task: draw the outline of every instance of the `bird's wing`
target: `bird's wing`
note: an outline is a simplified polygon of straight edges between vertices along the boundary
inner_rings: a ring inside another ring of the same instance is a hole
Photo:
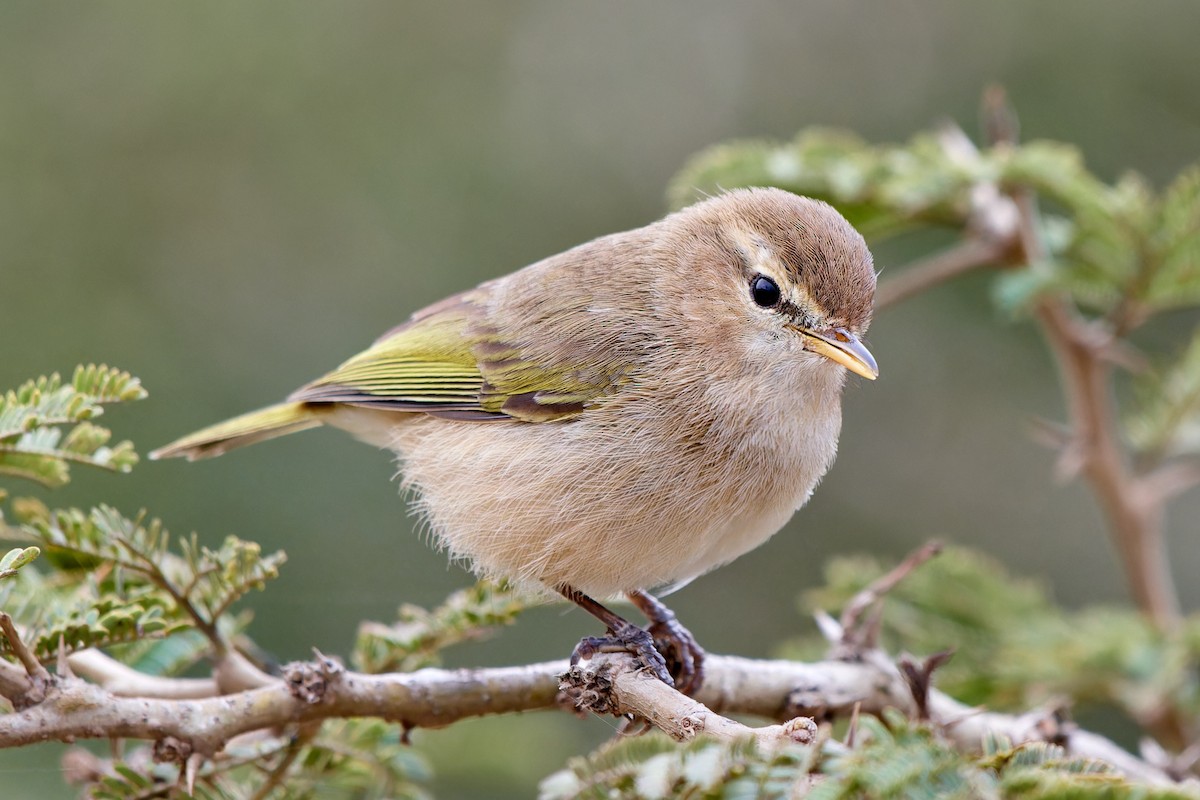
[[[452,297],[422,311],[331,372],[294,392],[288,400],[315,403],[337,403],[384,410],[423,412],[456,419],[484,421],[510,419],[538,422],[572,419],[582,414],[588,402],[612,390],[612,382],[579,379],[577,372],[538,362],[488,324],[483,308],[487,289],[482,288]]]

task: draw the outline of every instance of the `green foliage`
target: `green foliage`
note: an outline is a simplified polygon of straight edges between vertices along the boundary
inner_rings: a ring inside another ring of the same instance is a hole
[[[1002,566],[983,555],[951,547],[906,578],[889,594],[882,613],[883,647],[928,654],[953,647],[956,656],[936,673],[937,686],[963,702],[997,709],[1023,710],[1057,698],[1080,706],[1109,704],[1144,722],[1171,706],[1190,718],[1200,711],[1200,684],[1192,666],[1200,659],[1200,617],[1190,619],[1177,631],[1163,632],[1137,612],[1125,609],[1092,608],[1069,612],[1056,607],[1035,583],[1010,576]],[[837,558],[826,567],[826,586],[806,593],[804,603],[806,609],[837,609],[886,570],[871,558]],[[812,638],[791,643],[783,649],[788,656],[813,655],[825,645]]]
[[[1200,331],[1196,331],[1191,342],[1176,362],[1164,369],[1148,372],[1141,376],[1137,389],[1138,405],[1129,416],[1127,427],[1131,439],[1142,452],[1157,455],[1176,455],[1200,452]]]
[[[297,760],[299,768],[288,775],[286,790],[277,794],[281,797],[359,798],[366,800],[377,798],[424,798],[428,794],[418,785],[429,778],[428,769],[422,757],[403,741],[402,733],[398,726],[377,720],[337,720],[324,723],[320,731]]]
[[[586,758],[572,759],[565,769],[546,778],[540,786],[540,800],[567,800],[571,798],[640,798],[653,799],[675,797],[715,798],[789,798],[808,785],[814,750],[799,746],[766,752],[752,741],[721,743],[702,739],[680,746],[658,732],[639,737],[615,739]]]
[[[20,498],[12,502],[12,517],[20,524],[0,529],[6,539],[28,542],[30,546],[12,549],[0,561],[0,588],[0,604],[24,628],[23,637],[39,659],[49,661],[64,652],[160,640],[191,628],[200,628],[210,639],[219,636],[220,626],[236,627],[222,618],[237,599],[276,576],[284,554],[263,555],[256,544],[229,537],[217,550],[200,545],[195,535],[178,541],[178,552],[171,551],[171,538],[160,522],[141,514],[131,519],[104,504],[87,512],[77,509],[51,510],[37,500]],[[125,372],[95,365],[77,368],[70,383],[65,385],[57,374],[32,380],[0,397],[0,472],[58,487],[68,481],[70,463],[82,463],[127,473],[138,460],[130,442],[107,447],[112,432],[89,421],[102,414],[105,405],[141,399],[147,395],[137,379]],[[192,648],[190,660],[166,659],[173,669],[183,669],[201,656]],[[48,571],[26,567],[44,552]],[[13,655],[7,639],[0,643],[0,655]],[[139,652],[146,656],[155,649],[149,644]]]
[[[0,600],[25,629],[24,640],[41,661],[51,662],[57,654],[60,642],[66,654],[91,647],[102,648],[150,637],[166,636],[181,629],[187,624],[173,612],[170,598],[148,587],[134,587],[121,592],[94,580],[75,586],[50,584],[39,579],[31,579],[1,596]],[[12,655],[9,641],[0,642],[0,654]]]
[[[672,206],[681,207],[695,201],[699,195],[746,186],[775,186],[800,194],[824,199],[837,207],[866,236],[885,236],[921,225],[961,225],[969,207],[969,190],[976,181],[986,177],[984,164],[957,158],[940,145],[936,135],[922,134],[903,146],[872,146],[850,132],[816,128],[803,131],[790,143],[776,144],[760,141],[739,141],[715,146],[694,157],[673,180],[668,194]]]
[[[40,549],[36,547],[28,547],[24,548],[13,548],[0,559],[0,579],[15,577],[20,569],[30,563],[40,555]]]
[[[146,520],[144,514],[132,519],[105,505],[86,513],[75,508],[53,512],[33,507],[26,522],[11,534],[37,542],[59,565],[73,565],[76,569],[42,575],[26,570],[0,594],[0,601],[26,629],[26,638],[39,659],[47,662],[57,655],[60,641],[69,652],[167,636],[197,626],[214,635],[219,621],[237,599],[278,575],[283,553],[263,555],[257,544],[229,537],[216,549],[200,546],[195,535],[179,540],[179,554],[169,550],[170,537],[157,519]],[[6,642],[0,652],[8,652]]]
[[[1157,267],[1142,286],[1137,286],[1139,299],[1147,305],[1156,308],[1167,308],[1193,306],[1200,303],[1200,164],[1183,172],[1163,193],[1155,208],[1148,240],[1149,262]]]
[[[1044,212],[1032,215],[1036,248],[1008,243],[998,262],[995,299],[1007,311],[1027,312],[1049,294],[1070,302],[1118,344],[1158,312],[1200,305],[1200,166],[1188,170],[1161,192],[1133,174],[1110,183],[1089,173],[1077,149],[1057,142],[1005,143],[980,149],[949,126],[896,145],[872,145],[849,133],[814,128],[783,144],[747,140],[713,147],[691,161],[670,187],[672,204],[685,205],[699,193],[752,185],[775,186],[832,202],[869,238],[934,227],[980,237],[979,197],[1039,200]],[[1200,616],[1166,630],[1131,611],[1111,609],[1060,610],[1036,584],[1011,577],[985,557],[952,549],[906,578],[887,598],[882,619],[884,647],[926,653],[954,648],[956,657],[935,674],[938,687],[970,704],[1024,710],[1047,701],[1114,706],[1148,729],[1163,720],[1195,720],[1200,713]],[[276,576],[284,557],[232,536],[213,549],[193,535],[176,540],[144,512],[130,519],[110,507],[52,510],[37,501],[15,500],[9,537],[26,544],[0,557],[0,607],[13,615],[36,658],[49,662],[59,653],[98,646],[148,674],[179,674],[213,652],[225,653],[248,619],[230,614],[234,602]],[[850,746],[825,738],[815,746],[764,751],[752,742],[676,744],[659,735],[618,739],[543,781],[542,797],[879,798],[1170,798],[1187,796],[1178,790],[1134,785],[1095,762],[1069,758],[1055,744],[985,741],[982,754],[963,753],[935,728],[894,713],[858,721]],[[193,796],[218,799],[250,797],[422,798],[426,767],[404,744],[397,725],[352,719],[237,738],[220,758],[201,764]],[[93,422],[107,404],[144,398],[138,379],[105,366],[79,367],[68,385],[52,374],[0,396],[0,473],[55,487],[68,482],[72,463],[126,472],[138,461],[132,445]],[[441,649],[511,623],[528,602],[510,587],[486,582],[455,594],[432,611],[404,605],[394,625],[362,625],[352,658],[364,671],[410,670],[437,663]],[[1176,362],[1141,375],[1137,406],[1126,419],[1129,437],[1147,464],[1200,451],[1200,338],[1198,332]],[[141,746],[106,764],[89,794],[107,799],[178,795],[179,765],[159,763]],[[826,587],[807,594],[807,606],[836,610],[885,570],[876,561],[839,559],[828,566]],[[791,655],[814,656],[824,645],[810,638],[787,646]],[[3,639],[0,657],[13,658],[11,644]]]
[[[573,759],[565,769],[546,778],[541,785],[541,800],[566,800],[576,798],[626,798],[630,800],[658,800],[662,798],[805,798],[809,800],[883,800],[900,799],[959,800],[1085,798],[1138,798],[1142,800],[1180,800],[1195,796],[1180,789],[1134,785],[1098,761],[1068,757],[1060,746],[1039,742],[1016,746],[1000,738],[987,742],[981,754],[966,754],[943,739],[936,729],[890,711],[881,719],[861,718],[853,747],[829,740],[816,747],[796,747],[767,751],[749,741],[726,743],[701,740],[680,746],[659,734],[615,740],[586,758]]]
[[[24,524],[9,535],[35,541],[59,564],[76,567],[46,576],[26,571],[0,595],[0,602],[29,630],[27,637],[38,657],[47,661],[56,655],[61,640],[67,652],[166,636],[194,626],[214,635],[221,619],[235,601],[276,576],[285,556],[280,552],[263,556],[258,545],[229,536],[217,550],[200,545],[195,535],[178,540],[179,553],[170,550],[171,538],[158,520],[147,520],[144,513],[131,520],[105,505],[86,512],[75,509],[50,511],[35,505],[26,505]]]
[[[112,432],[89,421],[103,413],[103,405],[143,399],[146,394],[139,381],[127,373],[104,366],[89,365],[77,368],[70,383],[64,384],[57,373],[30,381],[0,397],[0,472],[53,487],[68,483],[70,463],[82,463],[119,472],[127,472],[137,463],[138,457],[129,441],[109,446]]]
[[[353,656],[356,668],[369,673],[392,671],[410,671],[439,663],[438,652],[453,644],[486,636],[491,629],[512,624],[519,613],[535,601],[522,595],[509,584],[481,581],[473,587],[455,592],[442,605],[431,611],[409,604],[402,605],[398,613],[398,621],[389,626],[368,622],[360,626]]]
[[[423,800],[429,796],[420,784],[428,780],[428,768],[419,753],[402,743],[396,726],[374,720],[340,720],[327,722],[309,736],[253,738],[230,745],[221,760],[207,762],[198,770],[192,795],[178,789],[178,766],[153,762],[148,747],[139,747],[108,768],[108,774],[90,786],[87,796],[96,800],[138,800],[152,795],[203,800],[243,800],[250,797],[281,800],[316,798],[323,800]]]
[[[104,504],[90,510],[52,509],[35,499],[17,498],[11,505],[8,523],[0,516],[3,537],[28,543],[0,556],[0,608],[13,615],[26,646],[44,663],[85,648],[105,648],[117,659],[149,675],[171,675],[185,672],[231,641],[248,619],[230,614],[233,603],[277,576],[285,554],[263,554],[259,545],[230,536],[217,549],[202,545],[196,535],[174,539],[160,522],[143,512],[131,518]],[[403,743],[397,726],[374,720],[333,721],[290,737],[240,739],[227,748],[222,759],[205,763],[198,772],[194,797],[219,799],[248,797],[423,798],[427,769],[422,758]],[[53,376],[28,382],[0,402],[0,471],[56,487],[68,482],[70,462],[126,471],[137,461],[129,442],[107,449],[110,432],[88,421],[102,412],[102,404],[138,399],[145,395],[136,378],[102,367],[79,368],[70,386]],[[433,613],[406,606],[401,613],[403,626],[388,629],[372,651],[380,658],[413,664],[434,659],[437,649],[510,621],[522,605],[509,588],[485,585],[458,594]],[[98,798],[140,798],[163,795],[180,796],[178,765],[158,762],[146,746],[100,768],[104,775],[88,785],[87,796]],[[0,657],[14,658],[11,642],[0,636]],[[30,565],[43,553],[44,570]],[[71,425],[64,435],[56,426]]]
[[[1077,147],[1040,140],[1020,145],[1003,144],[980,150],[953,128],[938,132],[921,134],[901,145],[870,145],[851,133],[821,129],[804,130],[791,142],[740,141],[714,146],[694,157],[673,180],[668,195],[675,208],[693,202],[698,195],[745,186],[774,186],[829,201],[869,238],[879,238],[920,227],[937,226],[966,230],[971,223],[972,193],[983,186],[1014,193],[1029,191],[1041,196],[1052,209],[1042,232],[1050,260],[1005,272],[1000,296],[1024,305],[1050,287],[1064,290],[1086,305],[1111,313],[1132,314],[1135,322],[1151,312],[1200,304],[1200,166],[1189,169],[1159,195],[1133,174],[1109,185],[1087,171]]]
[[[830,758],[821,768],[827,779],[818,783],[807,797],[817,800],[908,798],[1045,798],[1154,798],[1158,800],[1189,797],[1187,793],[1169,788],[1152,788],[1134,785],[1117,775],[1101,762],[1069,758],[1059,746],[1039,742],[1014,747],[1008,742],[993,740],[981,757],[966,755],[944,742],[931,727],[907,720],[899,713],[889,713],[881,720],[870,718],[862,719],[862,742]]]

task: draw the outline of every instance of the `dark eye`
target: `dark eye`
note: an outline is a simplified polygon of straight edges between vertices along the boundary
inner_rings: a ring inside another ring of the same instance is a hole
[[[775,282],[769,278],[759,275],[752,280],[750,286],[751,297],[758,306],[765,308],[773,308],[780,302],[781,296],[779,288]]]

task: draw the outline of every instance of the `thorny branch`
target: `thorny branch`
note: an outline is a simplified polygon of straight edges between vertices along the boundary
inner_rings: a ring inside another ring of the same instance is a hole
[[[1180,623],[1180,609],[1166,552],[1163,531],[1164,495],[1150,490],[1144,477],[1134,474],[1116,433],[1111,398],[1111,365],[1098,350],[1103,346],[1103,335],[1058,298],[1046,298],[1037,306],[1036,315],[1059,364],[1073,433],[1060,458],[1060,471],[1068,476],[1078,472],[1085,476],[1108,518],[1115,545],[1121,557],[1132,595],[1139,608],[1160,627],[1166,629]]]
[[[883,282],[877,292],[875,307],[881,311],[941,284],[979,268],[995,265],[1005,252],[1004,245],[975,238],[969,238],[944,251],[903,268],[896,277]]]
[[[901,563],[856,594],[845,607],[837,624],[821,616],[817,619],[829,641],[833,643],[838,653],[852,654],[861,650],[877,648],[878,618],[863,619],[863,615],[871,609],[877,607],[891,590],[921,565],[941,552],[944,547],[939,541],[930,541],[906,557]]]
[[[426,669],[411,673],[368,675],[344,671],[329,659],[288,666],[283,679],[265,687],[214,697],[195,699],[123,698],[76,677],[58,677],[42,702],[0,718],[0,748],[53,740],[132,738],[160,742],[209,759],[234,737],[249,732],[333,718],[376,717],[414,727],[441,727],[468,717],[556,708],[566,704],[618,714],[633,713],[648,719],[679,741],[703,734],[724,738],[751,735],[763,742],[811,742],[815,731],[807,716],[822,722],[851,715],[856,707],[876,715],[891,706],[915,715],[915,701],[899,670],[882,652],[872,651],[855,660],[806,663],[710,655],[707,682],[694,700],[647,676],[630,655],[608,654],[569,670],[566,660],[515,667],[469,670]],[[1045,711],[1016,716],[973,710],[933,689],[928,696],[928,715],[950,741],[967,751],[978,751],[987,733],[1003,735],[1015,743],[1045,740]],[[1080,730],[1055,731],[1070,754],[1105,760],[1134,780],[1159,783],[1171,781],[1164,771],[1126,752],[1106,738]],[[727,717],[727,713],[753,715],[781,723],[752,729]]]
[[[0,612],[0,629],[14,654],[25,670],[27,680],[23,680],[8,662],[3,662],[6,669],[0,679],[0,686],[6,687],[10,686],[15,690],[10,694],[3,695],[17,708],[22,708],[42,701],[52,681],[51,675],[30,651],[23,641],[12,618],[8,613]]]
[[[1166,770],[1131,755],[1106,738],[1066,725],[1052,709],[1011,716],[969,708],[932,688],[930,677],[942,657],[901,666],[876,647],[870,611],[895,582],[937,551],[929,546],[852,601],[839,623],[825,617],[826,635],[839,631],[843,657],[810,664],[709,655],[706,682],[696,698],[688,698],[648,675],[627,654],[606,654],[569,669],[565,661],[506,668],[371,675],[348,672],[328,658],[287,667],[282,681],[266,676],[225,646],[212,621],[186,602],[161,574],[152,575],[187,610],[218,651],[218,665],[213,679],[168,679],[143,675],[94,650],[64,657],[54,677],[28,651],[10,617],[0,612],[0,629],[23,667],[0,659],[0,693],[16,710],[0,717],[0,748],[51,740],[137,738],[177,751],[189,784],[201,759],[213,757],[238,735],[349,717],[377,717],[411,727],[441,727],[469,717],[562,707],[643,718],[681,742],[700,735],[728,738],[751,736],[763,743],[815,743],[817,723],[895,708],[929,721],[961,749],[975,752],[988,735],[1001,735],[1016,743],[1052,740],[1072,755],[1105,760],[1132,779],[1153,783],[1172,781]],[[1163,629],[1179,624],[1180,613],[1163,542],[1163,507],[1172,494],[1196,482],[1197,475],[1171,467],[1137,471],[1117,436],[1111,390],[1115,342],[1134,313],[1123,309],[1115,321],[1087,321],[1064,296],[1048,296],[1037,303],[1035,316],[1059,364],[1071,430],[1060,457],[1060,474],[1084,476],[1104,509],[1137,606]],[[913,266],[881,285],[877,305],[881,309],[978,268],[1041,261],[1045,255],[1034,196],[1024,190],[1007,193],[986,182],[973,191],[967,236],[959,245]],[[1015,143],[1016,125],[1000,94],[991,93],[984,123],[995,144]],[[1189,741],[1188,726],[1165,711],[1163,719],[1142,720],[1171,744]],[[958,129],[946,129],[942,138],[947,151],[966,160],[975,148]],[[754,715],[777,723],[750,728],[725,714]]]
[[[1063,442],[1057,471],[1061,477],[1083,476],[1103,509],[1135,603],[1144,614],[1165,630],[1180,622],[1180,608],[1164,543],[1163,526],[1165,502],[1175,494],[1200,482],[1200,471],[1175,465],[1162,466],[1150,472],[1137,472],[1119,438],[1111,395],[1113,364],[1122,358],[1116,331],[1082,317],[1069,299],[1051,294],[1038,302],[1034,314],[1059,366],[1071,432]],[[1035,197],[1027,189],[1005,193],[993,183],[979,183],[972,195],[966,237],[961,244],[900,272],[899,276],[880,286],[878,306],[882,308],[975,268],[1040,262],[1045,258]],[[983,126],[994,146],[1016,145],[1017,121],[1002,90],[995,86],[984,95]],[[959,128],[945,128],[939,136],[947,152],[965,162],[979,153]]]
[[[940,544],[931,541],[858,594],[837,623],[828,618],[823,626],[838,656],[815,664],[710,655],[706,682],[693,699],[660,682],[630,654],[604,654],[570,667],[565,660],[505,668],[449,671],[438,669],[376,675],[349,672],[336,660],[317,652],[315,661],[288,665],[279,679],[253,672],[237,691],[228,688],[233,681],[146,677],[94,650],[60,657],[56,677],[34,660],[28,675],[0,685],[17,710],[0,718],[0,748],[53,740],[133,738],[154,741],[155,749],[181,764],[181,779],[191,784],[202,760],[215,758],[236,737],[292,727],[301,736],[310,736],[323,719],[373,716],[411,728],[445,726],[467,717],[556,708],[641,719],[681,742],[704,735],[724,740],[752,738],[769,749],[782,744],[810,745],[819,742],[817,723],[895,708],[935,725],[947,739],[966,751],[978,751],[988,735],[1000,735],[1015,743],[1052,740],[1074,755],[1105,760],[1134,780],[1163,784],[1172,778],[1164,769],[1131,755],[1101,736],[1066,727],[1053,712],[1042,711],[1016,716],[972,710],[932,688],[932,673],[949,654],[934,655],[919,666],[904,658],[898,664],[879,649],[867,632],[873,624],[863,615],[917,567],[940,552]],[[777,722],[753,728],[730,718],[730,712]],[[0,614],[0,624],[20,650],[20,638],[7,616]]]

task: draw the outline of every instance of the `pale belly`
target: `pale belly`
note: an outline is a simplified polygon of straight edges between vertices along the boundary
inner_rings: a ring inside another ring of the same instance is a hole
[[[567,424],[467,423],[406,414],[384,414],[345,409],[332,424],[399,453],[405,486],[414,492],[414,505],[439,544],[481,576],[509,578],[529,587],[552,588],[562,583],[601,598],[638,588],[651,588],[690,580],[764,543],[805,502],[833,459],[840,415],[794,423],[795,430],[773,430],[759,442],[739,441],[742,450],[727,453],[718,448],[672,448],[672,440],[656,440],[633,429],[601,433],[581,420]]]

